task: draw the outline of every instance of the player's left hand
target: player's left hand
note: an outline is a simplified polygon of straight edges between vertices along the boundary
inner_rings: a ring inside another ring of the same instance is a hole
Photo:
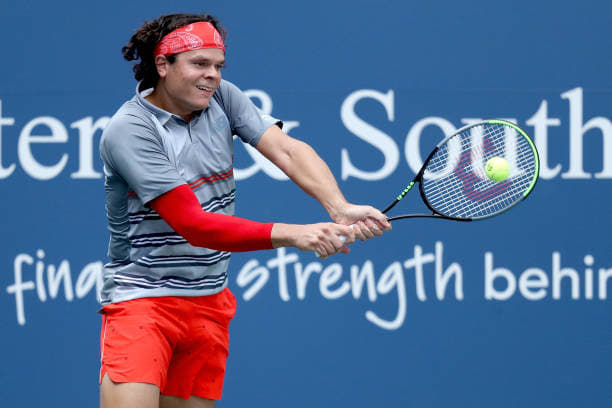
[[[332,216],[333,220],[337,223],[347,225],[352,225],[355,234],[355,238],[364,241],[375,236],[381,236],[383,232],[391,230],[391,225],[384,214],[374,207],[362,205],[357,205],[346,203],[343,207],[337,210]]]

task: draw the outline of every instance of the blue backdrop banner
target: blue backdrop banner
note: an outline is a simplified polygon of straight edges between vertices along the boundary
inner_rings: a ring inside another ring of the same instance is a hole
[[[226,78],[241,87],[264,112],[284,120],[287,133],[312,145],[328,164],[348,200],[383,208],[415,175],[428,152],[445,136],[460,127],[489,117],[515,121],[533,138],[541,156],[541,176],[530,198],[511,211],[490,220],[468,223],[424,219],[399,221],[383,237],[352,245],[350,254],[323,259],[289,248],[232,255],[229,286],[238,298],[238,312],[231,325],[231,341],[224,395],[217,407],[267,406],[272,407],[612,407],[609,373],[612,360],[612,249],[610,245],[612,188],[612,50],[611,3],[601,0],[576,2],[483,0],[428,2],[399,1],[219,2],[208,5],[189,0],[176,9],[163,1],[129,2],[4,2],[0,7],[0,33],[4,50],[0,67],[0,210],[3,236],[0,247],[0,392],[4,406],[74,408],[98,405],[99,338],[101,321],[97,299],[109,236],[105,220],[103,170],[98,148],[101,132],[119,106],[133,95],[136,85],[129,63],[122,59],[120,49],[142,22],[173,11],[210,12],[219,17],[228,31]],[[310,223],[330,220],[324,210],[255,150],[235,140],[236,211],[239,216],[259,221]],[[425,210],[416,194],[399,203],[404,213]]]

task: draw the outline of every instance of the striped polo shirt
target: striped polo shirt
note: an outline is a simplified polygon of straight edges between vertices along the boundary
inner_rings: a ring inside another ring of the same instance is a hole
[[[152,90],[137,91],[135,96],[121,107],[111,119],[104,131],[100,143],[100,152],[104,165],[107,215],[110,234],[108,254],[110,262],[105,265],[100,302],[106,304],[144,297],[173,296],[200,296],[218,293],[227,286],[227,275],[230,253],[192,246],[147,205],[150,201],[180,185],[186,184],[191,187],[205,211],[234,215],[235,182],[233,175],[233,134],[237,135],[246,143],[256,146],[264,131],[278,121],[261,113],[248,97],[230,82],[222,80],[208,107],[188,123],[178,116],[152,105],[145,98]]]

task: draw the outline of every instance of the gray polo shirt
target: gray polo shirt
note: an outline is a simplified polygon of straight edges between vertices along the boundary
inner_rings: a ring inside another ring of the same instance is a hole
[[[234,215],[235,182],[233,175],[233,134],[237,135],[246,143],[256,146],[264,131],[278,121],[261,113],[248,97],[230,82],[222,80],[208,107],[188,123],[179,117],[154,106],[144,99],[153,89],[138,92],[116,112],[103,132],[100,144],[100,153],[104,163],[107,216],[111,235],[108,252],[110,262],[104,266],[103,280],[104,284],[100,296],[101,303],[106,304],[144,297],[173,296],[200,296],[218,293],[227,286],[227,275],[230,253],[192,246],[147,205],[150,201],[182,184],[189,184],[205,211]]]

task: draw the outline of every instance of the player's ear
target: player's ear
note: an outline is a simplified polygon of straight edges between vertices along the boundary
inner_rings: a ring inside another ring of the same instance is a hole
[[[169,63],[168,59],[163,55],[157,55],[154,60],[158,75],[161,77],[159,78],[165,78],[167,74],[167,70]]]

